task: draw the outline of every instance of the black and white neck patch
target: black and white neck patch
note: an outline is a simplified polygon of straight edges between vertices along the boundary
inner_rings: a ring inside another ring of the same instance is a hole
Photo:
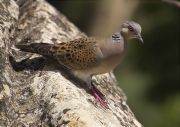
[[[111,36],[112,40],[116,42],[120,42],[121,38],[121,36],[119,32],[117,32]]]

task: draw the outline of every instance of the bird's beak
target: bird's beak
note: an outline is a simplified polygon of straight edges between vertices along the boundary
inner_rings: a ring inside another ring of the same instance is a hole
[[[142,38],[141,35],[135,35],[138,40],[139,40],[143,43],[144,43]]]

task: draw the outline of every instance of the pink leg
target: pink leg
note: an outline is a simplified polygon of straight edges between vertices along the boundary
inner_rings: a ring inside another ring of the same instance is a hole
[[[96,102],[100,102],[100,103],[103,107],[108,109],[109,108],[107,104],[108,103],[103,100],[105,100],[104,96],[93,84],[92,82],[91,84],[92,88],[91,86],[90,91],[95,98]]]

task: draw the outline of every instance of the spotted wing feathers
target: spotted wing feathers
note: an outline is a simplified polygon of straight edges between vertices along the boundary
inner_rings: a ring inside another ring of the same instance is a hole
[[[90,68],[99,64],[103,57],[103,55],[101,51],[97,46],[97,44],[96,42],[88,41],[88,39],[78,39],[66,43],[54,44],[56,45],[52,46],[50,50],[53,52],[54,52],[54,56],[59,62],[61,64],[69,68],[81,69],[85,69]]]
[[[29,45],[16,45],[14,46],[22,51],[37,53],[42,55],[46,57],[46,58],[51,57],[52,57],[57,60],[60,64],[68,68],[73,69],[86,69],[95,66],[100,63],[103,57],[103,55],[100,49],[97,45],[97,42],[91,40],[80,38],[82,39],[78,39],[64,43],[55,44],[39,43],[33,43]]]

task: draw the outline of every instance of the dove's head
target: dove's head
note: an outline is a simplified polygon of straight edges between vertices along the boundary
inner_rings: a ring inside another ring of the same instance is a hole
[[[128,39],[136,38],[142,42],[143,44],[143,40],[141,36],[141,26],[139,24],[132,21],[127,21],[124,23],[123,24],[121,27],[121,30],[120,31],[122,36]]]

